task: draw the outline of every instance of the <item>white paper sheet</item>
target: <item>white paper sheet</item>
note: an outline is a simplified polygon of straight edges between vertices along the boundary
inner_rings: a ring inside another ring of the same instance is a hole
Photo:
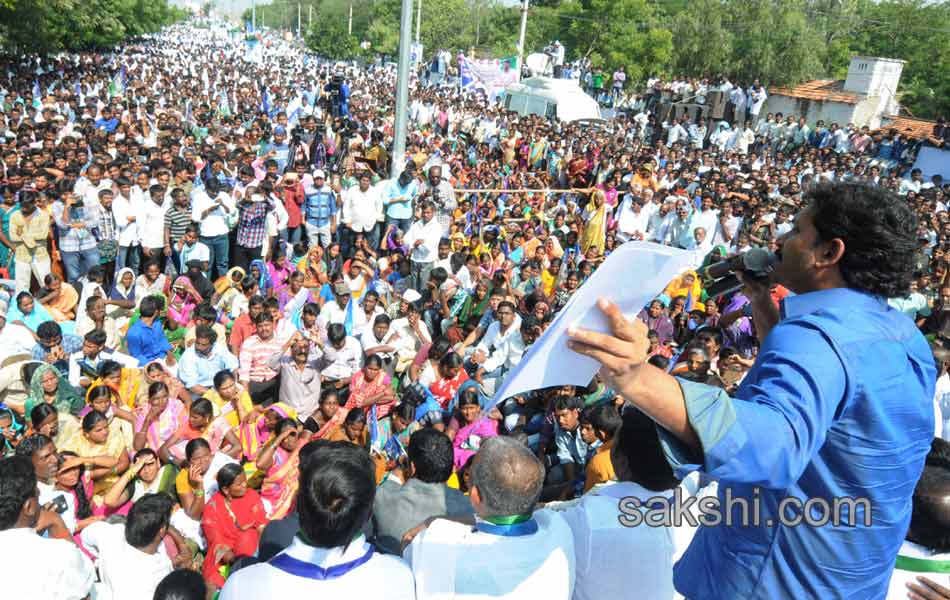
[[[607,297],[616,303],[628,318],[633,318],[644,306],[658,295],[673,278],[691,267],[694,253],[648,242],[631,241],[619,246],[577,291],[540,338],[528,350],[517,366],[509,372],[494,394],[495,402],[529,391],[557,385],[587,385],[599,368],[599,362],[568,349],[566,331],[571,326],[602,332],[609,331],[607,320],[596,306],[598,298]]]

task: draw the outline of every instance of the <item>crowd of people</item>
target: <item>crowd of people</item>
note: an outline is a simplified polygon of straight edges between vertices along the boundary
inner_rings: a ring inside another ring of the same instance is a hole
[[[675,471],[653,421],[599,374],[585,386],[562,386],[499,399],[493,392],[579,288],[619,244],[638,239],[692,252],[693,269],[677,277],[636,317],[648,329],[648,363],[679,378],[735,394],[755,363],[766,332],[743,292],[711,297],[705,267],[755,247],[777,252],[816,184],[866,184],[916,213],[918,250],[911,292],[887,299],[930,339],[937,366],[934,445],[920,484],[924,489],[902,554],[925,561],[946,553],[950,519],[933,495],[946,494],[950,462],[950,245],[946,184],[910,168],[922,139],[845,124],[809,124],[794,115],[760,115],[759,81],[749,88],[752,110],[736,110],[740,123],[657,119],[653,92],[601,127],[515,114],[451,83],[413,84],[406,155],[392,156],[395,70],[374,64],[341,73],[276,36],[265,36],[261,61],[247,61],[243,44],[186,23],[129,43],[114,52],[0,59],[0,268],[4,273],[0,317],[0,559],[10,597],[31,598],[259,598],[304,590],[385,598],[492,595],[513,598],[674,597],[673,565],[691,543],[695,527],[627,529],[617,522],[617,503],[625,498],[717,495],[717,482]],[[907,597],[906,580],[894,576],[887,598]],[[920,581],[911,593],[950,594],[936,583]],[[769,293],[776,304],[791,293],[775,285]]]

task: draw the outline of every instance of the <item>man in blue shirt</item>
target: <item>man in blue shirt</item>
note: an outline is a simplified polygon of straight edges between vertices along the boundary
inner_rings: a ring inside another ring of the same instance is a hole
[[[223,370],[234,372],[238,367],[238,360],[224,345],[217,343],[217,333],[209,325],[200,325],[196,328],[194,344],[183,353],[179,362],[178,376],[185,386],[189,390],[198,398],[213,387],[214,375]]]
[[[305,225],[309,244],[312,246],[318,243],[326,250],[329,246],[336,231],[337,196],[335,190],[325,183],[325,173],[319,169],[314,172],[314,181],[312,185],[305,187],[304,192],[305,198],[304,209]]]
[[[158,318],[159,302],[154,296],[148,296],[142,299],[140,306],[140,318],[129,329],[126,337],[128,353],[139,361],[139,366],[144,366],[154,360],[165,358],[167,364],[174,364],[175,361],[171,346],[166,337],[161,322]]]
[[[406,170],[396,179],[389,182],[384,189],[383,202],[385,209],[385,222],[388,235],[390,226],[394,226],[406,234],[411,226],[413,214],[413,201],[418,193],[418,186],[414,177],[410,171]]]
[[[694,469],[719,482],[718,501],[726,508],[726,495],[747,500],[749,516],[758,502],[759,522],[743,523],[743,507],[733,504],[723,512],[734,522],[701,527],[673,573],[676,590],[692,600],[750,598],[844,598],[883,600],[910,519],[912,496],[933,436],[935,369],[929,346],[912,321],[886,304],[886,298],[906,294],[912,277],[918,219],[906,203],[885,190],[848,182],[825,184],[811,190],[792,230],[781,239],[774,279],[797,294],[785,299],[780,311],[770,299],[768,284],[747,281],[745,290],[762,344],[758,357],[733,399],[719,388],[678,380],[646,363],[647,326],[625,320],[616,305],[602,299],[599,304],[611,324],[612,334],[570,330],[572,348],[599,361],[608,384],[656,421],[667,460],[680,475]],[[817,525],[802,517],[820,520],[824,512],[842,523]],[[851,505],[834,504],[844,498],[863,499]]]

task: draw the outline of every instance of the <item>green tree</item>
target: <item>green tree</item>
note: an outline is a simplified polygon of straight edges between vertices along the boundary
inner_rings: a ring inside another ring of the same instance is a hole
[[[316,20],[306,32],[305,39],[307,46],[318,55],[328,58],[338,60],[355,58],[360,52],[359,42],[356,37],[347,34],[347,24],[341,19],[320,18]]]
[[[701,0],[693,5],[692,9],[673,16],[671,28],[673,37],[673,67],[675,71],[695,75],[714,75],[731,71],[734,38],[734,34],[727,26],[728,17],[723,0]]]

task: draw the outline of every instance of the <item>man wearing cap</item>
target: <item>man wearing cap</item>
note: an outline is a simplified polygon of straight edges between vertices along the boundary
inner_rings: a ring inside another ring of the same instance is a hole
[[[326,176],[323,170],[318,169],[314,173],[314,179],[313,184],[304,188],[305,225],[307,233],[308,241],[311,247],[319,243],[325,250],[331,243],[332,237],[336,230],[336,217],[337,207],[336,194],[332,188],[325,183]]]
[[[351,297],[351,291],[349,287],[346,283],[341,282],[334,285],[333,292],[335,297],[333,302],[326,302],[322,308],[317,319],[317,325],[321,333],[321,336],[325,341],[327,337],[327,329],[330,324],[345,324],[347,312],[347,305]]]

